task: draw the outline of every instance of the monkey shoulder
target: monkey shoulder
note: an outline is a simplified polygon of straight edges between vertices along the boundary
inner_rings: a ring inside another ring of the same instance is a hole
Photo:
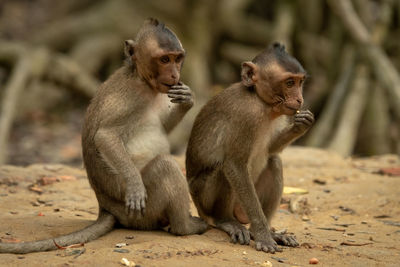
[[[253,93],[239,83],[231,86],[225,89],[211,99],[203,108],[200,112],[197,117],[192,131],[190,143],[188,147],[188,155],[198,158],[196,160],[207,162],[210,164],[217,162],[222,162],[226,156],[227,151],[233,151],[226,147],[234,147],[240,144],[244,151],[239,155],[246,156],[250,151],[260,121],[262,121],[263,107]]]
[[[121,125],[128,122],[136,117],[143,115],[153,96],[149,96],[148,88],[144,88],[143,84],[129,77],[127,77],[125,73],[119,70],[114,74],[104,83],[100,87],[89,108],[91,108],[93,113],[96,113],[102,126],[113,126],[113,124]],[[121,79],[120,83],[116,80]]]

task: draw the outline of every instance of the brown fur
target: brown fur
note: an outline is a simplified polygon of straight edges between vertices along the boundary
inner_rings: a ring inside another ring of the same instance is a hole
[[[299,63],[284,52],[281,45],[275,44],[259,55],[251,62],[245,62],[242,67],[242,82],[234,84],[224,90],[205,105],[195,120],[188,146],[186,159],[187,177],[192,197],[201,217],[212,221],[217,227],[229,234],[234,243],[249,244],[251,235],[256,243],[256,249],[273,253],[280,250],[276,242],[290,246],[298,246],[297,242],[293,237],[275,233],[270,230],[270,221],[280,201],[283,185],[281,160],[277,154],[287,145],[306,132],[313,122],[313,117],[310,111],[296,112],[302,105],[302,84],[306,73]],[[241,224],[251,222],[250,231]]]
[[[184,51],[177,37],[167,27],[152,18],[144,24],[135,41],[131,40],[125,41],[125,52],[127,56],[127,64],[119,69],[101,86],[89,105],[85,118],[82,134],[83,157],[89,181],[96,195],[99,205],[99,217],[95,223],[80,231],[67,235],[55,238],[58,245],[63,246],[90,241],[112,230],[116,222],[128,228],[143,230],[161,229],[169,224],[171,233],[178,235],[200,234],[207,229],[207,224],[199,218],[191,216],[189,212],[189,192],[186,180],[178,165],[170,155],[167,134],[176,126],[193,104],[190,88],[180,82],[180,71],[184,55]],[[0,253],[25,253],[57,249],[52,239],[14,244],[0,244]]]

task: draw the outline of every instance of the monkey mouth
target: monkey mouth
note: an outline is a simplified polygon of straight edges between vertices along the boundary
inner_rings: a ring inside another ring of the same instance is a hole
[[[290,111],[291,114],[293,115],[297,113],[299,109],[300,108],[295,108],[285,105],[285,108]]]
[[[173,85],[174,84],[170,85],[166,83],[162,83],[164,86],[168,87],[172,87]]]

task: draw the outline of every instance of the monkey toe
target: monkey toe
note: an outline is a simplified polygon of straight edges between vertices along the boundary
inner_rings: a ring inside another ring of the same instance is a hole
[[[256,242],[256,250],[274,254],[275,252],[279,250],[277,246],[273,245],[269,245],[264,242]]]
[[[238,231],[237,236],[238,236],[239,244],[244,245],[249,245],[250,241],[250,236],[249,231],[240,231],[242,230]]]
[[[300,245],[299,244],[295,238],[291,236],[288,236],[288,240],[289,242],[288,246],[292,247],[296,247]]]
[[[226,232],[230,236],[232,244],[233,243],[238,243],[242,245],[248,245],[250,242],[250,231],[241,224],[235,221],[231,221],[233,222],[226,222],[218,224],[217,223],[217,228],[218,228]]]
[[[283,234],[279,234],[273,233],[273,238],[278,244],[291,247],[295,247],[299,245],[295,238],[292,236],[287,235]]]

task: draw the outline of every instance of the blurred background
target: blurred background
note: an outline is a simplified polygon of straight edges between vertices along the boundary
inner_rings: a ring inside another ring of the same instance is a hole
[[[366,156],[389,153],[400,153],[400,0],[279,0],[149,0],[145,1],[125,0],[0,0],[0,164],[27,165],[33,163],[53,162],[81,166],[80,130],[85,110],[98,85],[123,63],[123,40],[133,38],[146,17],[154,17],[166,23],[178,36],[187,52],[182,80],[192,88],[196,95],[196,105],[185,118],[183,123],[171,134],[172,152],[183,153],[194,117],[207,100],[231,83],[240,81],[240,63],[250,59],[274,40],[284,43],[288,51],[302,63],[309,75],[304,91],[305,106],[317,116],[316,125],[295,144],[325,148],[339,153],[344,156]]]

